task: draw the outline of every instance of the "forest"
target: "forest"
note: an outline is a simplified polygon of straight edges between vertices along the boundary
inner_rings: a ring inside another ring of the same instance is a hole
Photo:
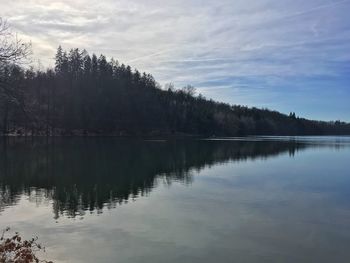
[[[294,112],[288,115],[267,109],[250,108],[245,106],[227,104],[207,99],[202,94],[196,94],[195,88],[190,85],[176,90],[172,84],[168,84],[163,87],[149,74],[141,72],[113,59],[108,59],[103,55],[90,54],[85,50],[73,49],[66,51],[58,47],[55,59],[55,67],[44,70],[35,70],[31,67],[17,63],[16,59],[27,54],[27,46],[9,46],[5,44],[0,50],[0,134],[5,135],[30,136],[154,136],[181,135],[218,136],[273,135],[341,135],[350,134],[350,124],[339,121],[330,122],[310,120],[298,117]]]

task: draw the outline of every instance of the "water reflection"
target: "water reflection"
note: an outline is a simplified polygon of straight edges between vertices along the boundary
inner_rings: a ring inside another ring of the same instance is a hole
[[[189,185],[193,179],[191,173],[192,169],[199,170],[205,167],[218,163],[233,161],[245,161],[249,159],[264,158],[286,153],[293,157],[297,151],[316,146],[305,141],[291,140],[244,140],[240,139],[228,140],[187,140],[153,141],[129,139],[95,138],[61,139],[54,140],[38,139],[13,139],[1,141],[0,171],[0,211],[10,206],[15,206],[23,195],[27,196],[34,202],[52,201],[53,209],[55,218],[64,215],[71,217],[82,216],[87,211],[94,211],[101,212],[104,207],[112,208],[131,199],[148,194],[156,185],[160,178],[168,184],[175,180]]]

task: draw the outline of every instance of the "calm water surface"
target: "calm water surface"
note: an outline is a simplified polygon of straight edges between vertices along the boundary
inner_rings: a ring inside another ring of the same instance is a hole
[[[45,257],[56,262],[124,262],[128,263],[201,262],[309,262],[350,262],[350,137],[254,137],[248,138],[225,138],[206,140],[154,140],[99,138],[56,139],[52,142],[41,139],[12,139],[0,141],[0,227],[10,226],[27,238],[38,235],[46,247]]]

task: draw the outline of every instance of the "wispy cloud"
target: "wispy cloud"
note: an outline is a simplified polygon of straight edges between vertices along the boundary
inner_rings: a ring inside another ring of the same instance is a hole
[[[160,83],[172,82],[179,86],[191,83],[207,96],[229,102],[260,106],[266,106],[285,111],[297,111],[300,107],[305,114],[315,118],[322,117],[318,108],[322,107],[322,101],[333,100],[343,101],[344,94],[349,97],[350,23],[348,18],[350,11],[350,0],[280,0],[224,0],[215,2],[208,0],[164,0],[122,0],[118,1],[68,0],[55,1],[49,0],[22,0],[10,1],[0,0],[2,14],[23,37],[32,40],[35,53],[45,65],[52,65],[55,50],[60,43],[65,48],[77,47],[84,48],[91,52],[102,53],[128,63],[142,71],[151,72]],[[333,109],[327,101],[329,115],[326,117],[350,119],[350,107],[345,104]],[[301,88],[306,96],[326,96],[316,100],[300,99]],[[322,80],[324,92],[317,92],[321,78]]]

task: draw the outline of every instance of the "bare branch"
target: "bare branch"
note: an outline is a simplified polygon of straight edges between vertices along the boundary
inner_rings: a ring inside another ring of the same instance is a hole
[[[12,33],[8,24],[4,19],[0,18],[0,69],[7,64],[17,64],[22,62],[26,60],[31,54],[31,43],[26,43],[19,39],[17,35]]]

